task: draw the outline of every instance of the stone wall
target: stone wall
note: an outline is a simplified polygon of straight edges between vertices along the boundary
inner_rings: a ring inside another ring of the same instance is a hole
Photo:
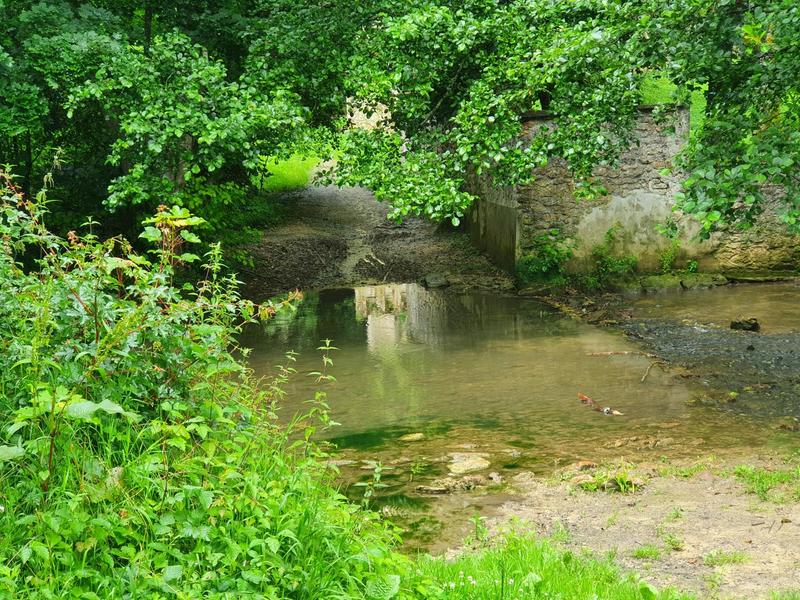
[[[468,188],[481,199],[473,210],[470,221],[471,234],[477,246],[483,249],[501,266],[508,269],[523,254],[531,248],[536,237],[553,229],[575,241],[575,257],[569,267],[573,272],[590,269],[588,258],[593,247],[601,243],[606,232],[616,225],[619,231],[615,253],[636,255],[641,272],[659,271],[661,253],[671,244],[656,228],[670,217],[678,222],[681,242],[677,265],[682,266],[690,260],[698,261],[700,270],[712,272],[739,270],[757,271],[796,269],[800,264],[800,244],[769,211],[754,228],[745,232],[720,232],[705,241],[698,240],[699,224],[687,217],[678,217],[672,210],[674,194],[680,189],[680,174],[662,175],[662,170],[672,166],[672,159],[687,141],[689,130],[689,112],[681,110],[661,122],[656,122],[650,109],[642,107],[636,126],[636,143],[623,154],[615,167],[599,167],[595,173],[598,180],[608,191],[608,195],[592,200],[575,200],[574,183],[564,161],[553,161],[546,167],[536,170],[533,184],[513,188],[493,188],[486,178],[470,178]],[[534,113],[524,118],[524,135],[531,135],[542,127],[552,127],[550,116],[544,113]]]

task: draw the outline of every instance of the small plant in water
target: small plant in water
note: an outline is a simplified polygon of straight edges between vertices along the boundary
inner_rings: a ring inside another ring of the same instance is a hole
[[[479,514],[475,514],[470,520],[474,529],[468,541],[473,543],[482,544],[488,539],[488,529],[484,523],[485,517],[480,516]]]

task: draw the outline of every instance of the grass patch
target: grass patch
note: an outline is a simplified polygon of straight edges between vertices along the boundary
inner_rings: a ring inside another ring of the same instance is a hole
[[[672,551],[680,551],[684,549],[685,544],[683,540],[675,535],[670,533],[666,533],[663,537],[664,544]]]
[[[645,560],[656,560],[660,558],[661,554],[661,550],[658,546],[651,544],[646,544],[635,549],[630,553],[633,558]]]
[[[497,600],[515,598],[567,598],[574,600],[601,598],[608,600],[661,599],[687,599],[691,597],[671,590],[658,591],[631,575],[622,574],[610,560],[586,555],[581,556],[559,549],[548,541],[524,535],[510,535],[497,546],[484,549],[449,562],[440,558],[425,558],[418,561],[417,566],[423,577],[430,580],[434,598],[468,598],[474,600]]]
[[[702,459],[685,466],[675,466],[671,465],[663,467],[659,469],[659,475],[663,477],[670,476],[687,479],[695,476],[702,472],[710,470],[716,461],[716,457],[710,456],[710,457]]]
[[[622,469],[618,470],[598,470],[593,474],[591,479],[577,484],[583,489],[587,491],[598,491],[617,492],[625,494],[634,493],[643,484],[639,480],[626,470]]]
[[[735,468],[733,472],[734,476],[745,484],[747,492],[757,495],[763,501],[769,500],[777,502],[785,501],[789,497],[796,500],[800,499],[800,465],[792,469],[780,470],[772,470],[746,465],[742,465]]]
[[[703,564],[710,567],[737,564],[742,564],[748,560],[748,555],[741,551],[732,551],[716,550],[704,556],[703,560]]]
[[[264,158],[262,165],[263,174],[259,182],[259,187],[266,191],[286,191],[305,188],[309,183],[312,171],[321,160],[317,157],[305,157],[296,155],[284,160],[278,160],[271,158]]]

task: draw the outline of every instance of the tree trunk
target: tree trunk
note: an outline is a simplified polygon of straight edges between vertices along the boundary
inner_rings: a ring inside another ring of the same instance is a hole
[[[144,0],[144,54],[149,57],[152,38],[152,24],[154,15],[153,0]]]
[[[26,197],[30,197],[32,188],[33,161],[32,148],[32,138],[30,130],[27,130],[24,149],[24,169],[22,174],[23,176],[23,192]]]

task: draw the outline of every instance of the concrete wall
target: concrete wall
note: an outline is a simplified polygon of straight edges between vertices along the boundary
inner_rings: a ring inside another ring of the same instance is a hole
[[[519,240],[521,235],[517,196],[515,188],[493,186],[488,178],[473,175],[468,178],[468,187],[482,200],[474,205],[468,216],[468,226],[473,244],[488,255],[495,264],[510,272],[514,271],[520,248]]]
[[[536,236],[557,228],[561,235],[575,240],[575,257],[569,267],[573,272],[590,269],[588,258],[593,247],[601,243],[607,230],[618,224],[620,228],[616,253],[636,255],[641,272],[659,271],[661,253],[671,244],[655,227],[671,217],[678,222],[682,248],[676,265],[681,266],[691,259],[697,260],[701,270],[712,272],[736,270],[756,271],[794,269],[800,266],[800,240],[790,235],[770,210],[752,230],[719,233],[704,242],[698,239],[699,225],[690,218],[677,215],[672,211],[673,197],[680,187],[681,174],[661,175],[663,169],[672,166],[672,159],[687,141],[689,130],[689,111],[679,111],[662,124],[655,121],[651,110],[642,107],[636,126],[636,143],[622,155],[616,167],[600,167],[594,172],[598,181],[608,189],[609,195],[592,200],[575,200],[574,183],[564,161],[553,160],[547,167],[535,171],[536,179],[530,185],[513,188],[493,189],[487,178],[469,178],[468,189],[481,198],[471,215],[470,228],[475,244],[486,251],[498,265],[507,268],[521,255],[530,249]],[[523,135],[532,136],[540,127],[553,127],[549,115],[539,113],[526,116]]]

